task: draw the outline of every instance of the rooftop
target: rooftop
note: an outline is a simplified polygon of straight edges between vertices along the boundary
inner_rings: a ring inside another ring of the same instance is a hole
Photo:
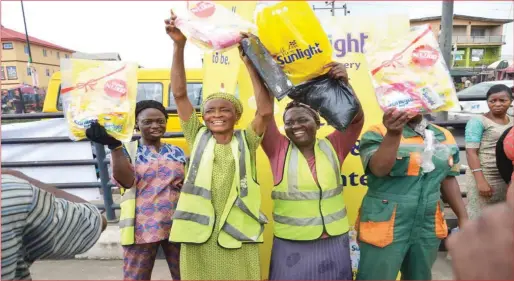
[[[505,19],[491,18],[479,17],[463,15],[454,14],[453,18],[456,19],[485,22],[492,22],[501,24],[505,24],[513,22],[513,20],[511,19]],[[410,19],[410,22],[421,22],[437,20],[441,20],[441,16],[434,16],[432,17],[426,17],[422,18]]]
[[[14,30],[7,28],[2,25],[0,25],[0,35],[1,41],[11,41],[26,42],[26,37],[25,33],[18,32]],[[65,48],[61,46],[36,38],[32,36],[29,36],[30,45],[31,44],[42,46],[67,52],[74,52],[73,50]]]
[[[121,61],[121,57],[120,57],[119,53],[88,53],[76,52],[72,54],[72,58],[81,59],[101,60],[112,61]]]

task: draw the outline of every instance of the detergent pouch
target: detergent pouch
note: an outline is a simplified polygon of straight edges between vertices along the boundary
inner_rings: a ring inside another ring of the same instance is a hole
[[[251,38],[246,38],[241,41],[241,45],[245,54],[251,62],[264,82],[268,89],[275,97],[279,101],[283,99],[293,87],[292,82],[287,77],[280,66],[279,67],[270,54],[257,37],[249,37]]]
[[[294,85],[310,80],[316,77],[327,73],[329,69],[323,69],[324,66],[332,61],[332,47],[327,35],[307,1],[283,1],[279,3],[265,8],[257,14],[256,20],[259,38],[278,64],[282,66],[285,73]]]
[[[204,50],[209,51],[209,50],[224,51],[236,46],[241,40],[240,32],[247,32],[256,33],[256,26],[250,22],[244,20],[239,16],[226,8],[211,1],[187,1],[188,8],[186,13],[177,16],[176,25],[188,38],[192,43]]]
[[[434,112],[447,111],[459,105],[454,85],[435,38],[429,25],[415,27],[403,38],[386,39],[369,48],[366,55],[378,103],[384,111],[391,107],[401,110],[407,110],[414,113],[425,114]]]
[[[328,124],[332,126],[339,131],[344,131],[354,118],[358,112],[359,108],[359,103],[352,90],[341,81],[332,78],[327,75],[323,75],[314,79],[296,86],[289,94],[290,98],[308,105],[317,111],[326,120]]]
[[[77,141],[86,138],[85,131],[94,120],[104,126],[109,135],[123,142],[131,142],[135,124],[135,107],[137,92],[137,65],[123,62],[112,62],[74,59],[62,59],[61,64],[62,81],[61,90],[64,114],[67,121],[71,140]]]

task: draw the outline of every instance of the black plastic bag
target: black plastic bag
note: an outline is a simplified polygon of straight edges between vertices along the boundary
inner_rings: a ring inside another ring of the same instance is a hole
[[[359,109],[359,102],[352,90],[341,81],[332,78],[327,75],[323,75],[316,78],[298,85],[289,93],[289,97],[297,101],[308,105],[319,112],[320,116],[324,118],[329,124],[339,131],[344,131],[356,116]]]
[[[263,80],[268,89],[275,97],[279,101],[285,97],[294,86],[290,80],[287,77],[280,66],[275,61],[269,52],[257,37],[250,37],[242,40],[240,44],[241,44],[244,54],[248,57],[256,69],[259,75]]]
[[[501,177],[508,185],[511,180],[511,178],[513,171],[513,164],[511,160],[507,158],[507,157],[504,150],[504,146],[503,144],[506,137],[513,127],[511,127],[504,131],[504,132],[500,138],[498,140],[496,146],[496,164]]]

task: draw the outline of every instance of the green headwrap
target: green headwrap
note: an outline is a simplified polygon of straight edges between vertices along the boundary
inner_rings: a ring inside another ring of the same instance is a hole
[[[208,102],[215,99],[223,99],[228,101],[233,104],[234,107],[237,114],[239,118],[241,116],[243,112],[243,108],[242,104],[238,98],[231,94],[220,92],[219,93],[215,93],[211,94],[207,97],[206,97],[201,106],[201,113],[204,114],[204,108],[207,103]]]

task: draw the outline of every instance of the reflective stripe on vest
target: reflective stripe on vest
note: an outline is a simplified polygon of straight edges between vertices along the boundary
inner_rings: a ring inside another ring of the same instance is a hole
[[[135,185],[128,189],[120,188],[120,192],[122,196],[120,203],[120,220],[118,224],[120,229],[121,240],[120,242],[122,246],[134,244],[135,240],[135,222],[136,196],[136,192],[137,188]],[[132,141],[134,142],[125,143],[124,146],[129,156],[131,164],[135,166],[135,162],[137,151],[138,145],[138,141]]]

